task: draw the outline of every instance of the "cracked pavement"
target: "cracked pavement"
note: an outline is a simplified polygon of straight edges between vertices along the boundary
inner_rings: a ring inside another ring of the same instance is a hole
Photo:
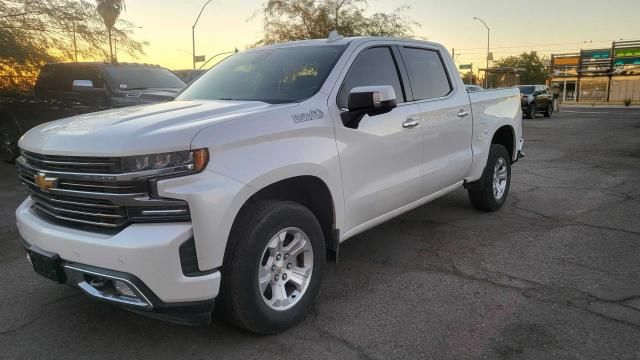
[[[24,195],[11,166],[0,164],[0,267],[4,280],[0,285],[0,358],[14,359],[101,358],[206,359],[266,358],[317,359],[340,358],[389,359],[419,358],[432,359],[640,359],[640,111],[623,109],[577,109],[524,121],[525,151],[527,156],[513,167],[511,191],[505,207],[496,213],[482,213],[471,209],[465,191],[461,189],[347,241],[340,247],[340,264],[329,264],[318,300],[302,325],[278,336],[256,336],[241,331],[219,320],[207,327],[187,327],[145,318],[80,295],[78,291],[37,277],[26,260],[19,242],[13,212]]]

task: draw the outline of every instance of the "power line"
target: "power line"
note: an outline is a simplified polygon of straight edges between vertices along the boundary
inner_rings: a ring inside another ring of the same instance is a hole
[[[578,49],[572,48],[574,49],[544,49],[530,50],[538,53],[555,52],[579,52],[579,49]],[[493,54],[512,54],[517,53],[519,54],[525,52],[525,53],[529,53],[531,51],[522,50],[524,51],[519,51],[513,50],[515,51],[500,51],[496,52],[492,51]],[[458,54],[462,56],[467,55],[485,55],[486,57],[486,52],[466,52]]]
[[[508,46],[492,47],[492,49],[500,49],[521,48],[545,47],[550,46],[557,46],[582,44],[601,43],[612,42],[615,40],[591,40],[589,41],[558,43],[539,44],[529,45],[518,45]],[[483,50],[486,48],[459,48],[459,50]]]

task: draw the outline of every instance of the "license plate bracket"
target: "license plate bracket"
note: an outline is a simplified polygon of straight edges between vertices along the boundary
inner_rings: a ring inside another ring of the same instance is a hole
[[[37,273],[49,279],[59,283],[66,283],[66,277],[59,255],[40,250],[41,249],[36,250],[32,247],[26,250],[27,252],[31,263],[36,273]]]

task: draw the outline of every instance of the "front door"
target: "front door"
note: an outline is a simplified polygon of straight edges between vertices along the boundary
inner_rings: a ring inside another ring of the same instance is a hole
[[[400,61],[389,46],[368,47],[360,51],[353,61],[335,97],[330,97],[329,106],[338,111],[347,108],[348,95],[351,89],[360,86],[379,86],[390,85],[394,88],[399,105],[391,111],[385,114],[370,116],[365,115],[356,129],[346,128],[340,123],[336,124],[336,138],[340,159],[344,191],[346,216],[344,232],[347,232],[370,221],[413,202],[424,196],[423,166],[423,128],[419,125],[420,109],[417,104],[406,103],[405,89],[398,72]]]

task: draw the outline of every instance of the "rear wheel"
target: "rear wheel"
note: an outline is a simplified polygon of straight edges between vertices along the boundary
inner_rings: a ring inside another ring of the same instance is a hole
[[[230,243],[223,270],[222,295],[222,307],[228,319],[237,325],[252,332],[263,334],[272,334],[286,330],[301,321],[316,296],[320,286],[325,265],[325,250],[323,232],[317,219],[309,209],[297,203],[276,201],[262,201],[249,206],[240,216],[229,239]]]
[[[20,133],[18,128],[13,122],[9,121],[5,121],[0,124],[0,157],[4,162],[9,163],[13,163],[19,154],[18,141]]]
[[[469,189],[468,193],[472,205],[479,210],[486,211],[495,211],[501,208],[506,200],[510,187],[511,161],[509,153],[503,145],[497,144],[492,144],[490,150],[486,166],[481,179],[479,188],[475,189]]]
[[[553,113],[553,102],[549,102],[545,111],[544,114],[545,117],[551,117],[551,116]]]

